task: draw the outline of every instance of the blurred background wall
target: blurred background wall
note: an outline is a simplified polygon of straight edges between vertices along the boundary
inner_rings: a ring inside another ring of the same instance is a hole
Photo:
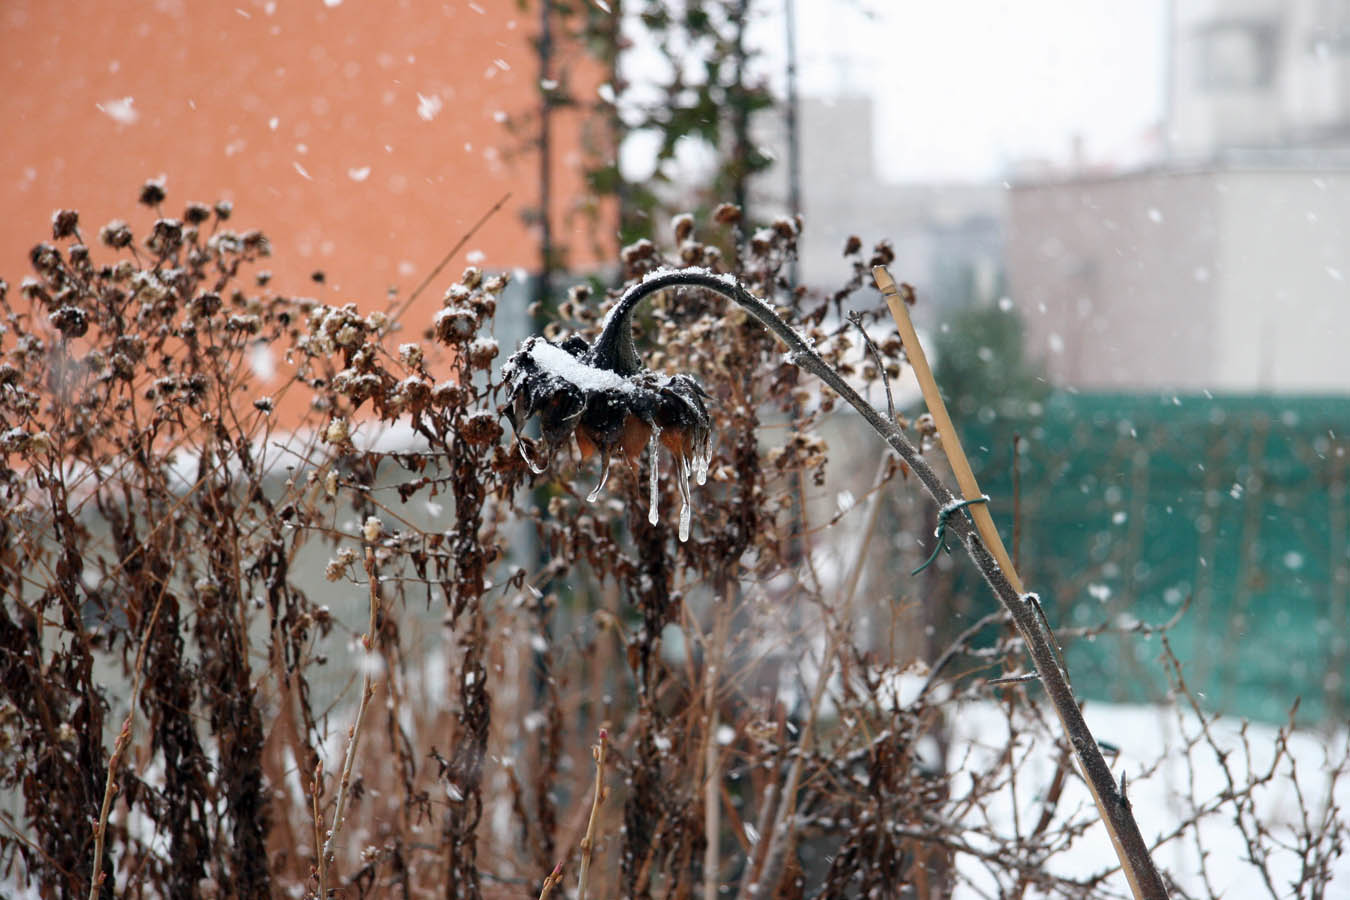
[[[449,274],[456,276],[468,258],[499,270],[534,265],[538,258],[538,158],[532,133],[513,132],[508,123],[529,117],[539,104],[539,62],[532,43],[537,29],[532,6],[508,0],[439,3],[240,0],[230,3],[11,0],[0,8],[1,113],[6,135],[0,147],[0,272],[16,283],[27,268],[27,250],[47,233],[53,209],[79,209],[87,241],[112,217],[132,218],[141,181],[163,175],[170,198],[165,215],[177,215],[187,201],[232,200],[240,228],[261,228],[273,241],[276,290],[380,306],[391,289],[406,296],[477,219],[509,191],[511,198],[463,250]],[[585,219],[561,220],[566,202],[581,195],[580,119],[562,109],[553,118],[564,152],[552,156],[558,228],[585,235]],[[578,264],[592,260],[590,239],[577,241]],[[419,322],[439,305],[439,292],[416,314]],[[309,281],[315,270],[328,273],[326,289]]]

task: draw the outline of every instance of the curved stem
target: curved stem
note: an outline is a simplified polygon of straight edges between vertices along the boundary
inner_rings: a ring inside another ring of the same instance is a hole
[[[1124,793],[1118,789],[1094,736],[1087,726],[1047,628],[1042,625],[1035,608],[1034,595],[1021,593],[966,517],[954,517],[946,524],[959,537],[968,554],[1012,618],[1025,642],[1041,682],[1056,711],[1106,827],[1136,900],[1164,900],[1168,895]],[[886,418],[854,390],[796,329],[783,320],[769,304],[748,292],[734,277],[699,269],[656,271],[622,295],[610,312],[590,353],[591,364],[630,375],[642,368],[631,338],[631,319],[637,304],[651,294],[675,286],[695,286],[711,290],[736,302],[788,347],[788,360],[815,375],[853,407],[910,468],[941,509],[960,501],[893,421]]]

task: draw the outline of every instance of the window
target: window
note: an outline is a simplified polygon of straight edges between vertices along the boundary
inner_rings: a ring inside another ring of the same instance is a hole
[[[1207,91],[1227,91],[1261,89],[1272,86],[1275,78],[1278,30],[1275,23],[1232,20],[1208,24],[1196,32],[1198,86]]]

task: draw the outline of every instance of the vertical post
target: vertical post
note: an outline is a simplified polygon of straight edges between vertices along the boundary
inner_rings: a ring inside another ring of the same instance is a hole
[[[546,86],[552,83],[552,0],[540,0],[540,29],[538,45],[540,97],[540,119],[538,144],[539,156],[539,215],[540,237],[540,270],[536,281],[535,300],[543,304],[551,296],[552,278],[555,260],[551,222],[551,118],[553,106],[552,90]]]
[[[794,219],[802,212],[799,105],[797,78],[797,57],[795,7],[795,0],[784,0],[784,12],[786,27],[786,100],[785,117],[787,157],[788,212]],[[799,262],[795,257],[790,264],[789,280],[794,288],[799,279]]]
[[[749,102],[744,82],[747,58],[744,42],[750,0],[737,0],[732,9],[734,35],[732,47],[732,56],[734,63],[733,77],[734,81],[729,92],[734,142],[733,158],[731,162],[733,201],[742,211],[742,221],[748,225],[750,220],[748,209],[748,172],[747,161],[750,155],[749,122]]]

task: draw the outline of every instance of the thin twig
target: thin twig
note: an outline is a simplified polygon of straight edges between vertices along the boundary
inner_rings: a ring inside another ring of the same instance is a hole
[[[775,812],[772,823],[768,830],[760,832],[760,841],[768,841],[760,870],[743,882],[738,900],[748,900],[762,894],[776,895],[778,878],[786,857],[795,841],[798,828],[796,805],[801,774],[810,743],[814,740],[817,716],[825,690],[833,673],[833,664],[842,636],[840,630],[830,627],[828,644],[822,657],[818,679],[810,703],[807,720],[782,792],[782,800]]]
[[[608,740],[608,731],[602,727],[599,732],[599,743],[591,747],[596,766],[594,797],[586,833],[580,844],[581,858],[577,900],[585,900],[590,867],[601,806],[607,792],[604,785],[603,776]]]
[[[551,873],[546,877],[542,885],[539,900],[546,900],[552,891],[562,880],[563,864],[561,860],[555,866]]]
[[[726,595],[716,611],[712,640],[707,655],[708,661],[704,671],[705,687],[705,717],[704,810],[705,853],[704,858],[704,900],[716,900],[718,893],[720,864],[719,857],[721,771],[717,736],[718,722],[717,689],[724,657],[732,602],[733,584],[726,586]]]
[[[116,792],[116,774],[122,757],[130,741],[133,722],[143,680],[143,663],[163,602],[166,591],[162,588],[157,599],[139,648],[135,662],[134,680],[128,712],[117,737],[109,761],[105,790],[98,821],[94,831],[95,842],[89,900],[96,900],[104,878],[102,863],[107,825],[110,813],[112,800]]]
[[[1013,685],[1033,682],[1039,680],[1039,675],[1034,672],[988,679],[984,682],[984,686],[995,687]]]
[[[862,335],[866,349],[872,356],[883,384],[886,398],[888,417],[893,421],[897,420],[891,387],[884,360],[879,351],[871,339],[862,323],[862,315],[856,312],[851,312],[848,317],[850,323],[854,325]]]
[[[369,665],[365,665],[363,689],[355,720],[349,731],[347,744],[336,797],[332,825],[322,847],[318,867],[319,898],[326,898],[327,880],[334,855],[334,847],[345,821],[347,799],[362,726],[369,703],[375,691],[374,669]],[[380,605],[374,547],[367,546],[365,552],[365,567],[369,584],[369,623],[367,632],[362,636],[362,649],[367,654],[373,653],[378,612]]]
[[[875,534],[882,503],[882,495],[881,488],[887,479],[892,464],[890,459],[883,454],[868,500],[862,537],[842,592],[842,609],[850,610],[864,569],[868,549]]]
[[[396,309],[389,314],[392,320],[399,320],[425,288],[435,279],[450,261],[491,217],[501,209],[511,196],[511,192],[507,192],[473,224],[423,280]]]

